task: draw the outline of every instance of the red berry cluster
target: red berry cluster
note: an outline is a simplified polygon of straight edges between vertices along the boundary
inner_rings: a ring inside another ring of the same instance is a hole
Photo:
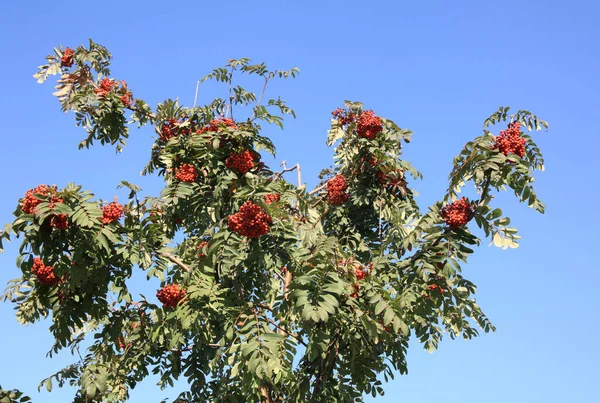
[[[24,213],[29,214],[35,214],[35,208],[43,201],[34,196],[38,194],[42,196],[48,196],[51,190],[52,190],[50,186],[46,185],[40,185],[32,189],[28,190],[25,195],[24,199],[21,205],[21,209]]]
[[[50,209],[53,209],[57,203],[62,203],[64,199],[61,199],[54,195],[56,192],[56,187],[54,186],[51,187],[47,185],[39,185],[33,189],[29,189],[26,193],[23,201],[21,205],[21,209],[24,213],[29,214],[35,214],[36,208],[43,200],[39,199],[35,196],[36,194],[45,197],[51,196],[48,200]]]
[[[201,259],[205,258],[206,256],[207,255],[202,252],[202,249],[208,245],[208,241],[202,241],[197,247],[196,245],[196,249],[199,251],[198,256]]]
[[[185,298],[186,294],[186,290],[180,288],[179,284],[169,284],[157,291],[156,295],[159,300],[164,306],[168,308],[172,308],[176,307],[181,300]]]
[[[442,294],[444,294],[446,290],[438,285],[436,284],[431,284],[427,286],[427,288],[428,290],[433,291],[437,290]]]
[[[93,90],[95,94],[96,94],[101,98],[103,98],[107,96],[118,84],[114,79],[110,79],[106,77],[104,77],[101,81],[98,87]]]
[[[468,221],[472,218],[473,212],[472,206],[467,198],[463,197],[463,198],[457,200],[448,205],[444,206],[441,210],[441,215],[442,217],[450,228],[453,229],[466,225]]]
[[[270,224],[272,223],[271,217],[258,205],[254,204],[248,200],[243,204],[238,212],[230,216],[229,215],[228,228],[241,235],[250,238],[257,238],[268,233]]]
[[[527,140],[520,136],[520,129],[521,127],[520,122],[510,122],[506,131],[500,131],[500,135],[495,138],[492,149],[498,149],[503,155],[514,154],[522,158],[525,153],[525,145]]]
[[[345,203],[349,199],[349,195],[346,191],[348,186],[348,182],[344,176],[340,174],[338,174],[327,182],[326,188],[331,205],[340,205]]]
[[[162,127],[161,129],[160,138],[162,141],[166,141],[175,136],[176,134],[176,130],[178,123],[177,119],[168,119],[168,120],[164,122]]]
[[[126,108],[130,108],[132,106],[133,100],[132,92],[128,90],[125,90],[125,92],[120,98],[121,101]]]
[[[217,132],[223,127],[230,127],[237,130],[237,126],[233,120],[229,118],[218,118],[213,120],[207,125],[196,131],[197,134],[208,132]]]
[[[350,113],[340,108],[338,108],[332,112],[332,115],[338,120],[338,124],[341,126],[345,126],[345,125],[349,124],[355,120],[356,116],[354,113]]]
[[[68,228],[68,218],[67,214],[59,214],[53,216],[50,222],[51,227],[55,228],[59,230],[64,230]]]
[[[176,179],[182,182],[186,182],[190,183],[195,182],[198,176],[197,170],[193,165],[189,164],[181,164],[176,171]]]
[[[359,137],[366,138],[371,140],[375,138],[377,134],[381,132],[383,128],[381,117],[375,116],[373,110],[368,110],[361,113],[357,120],[357,133]]]
[[[356,267],[355,270],[355,274],[356,276],[359,281],[364,279],[366,277],[367,273],[364,269],[363,267]]]
[[[350,296],[352,298],[357,298],[358,294],[358,293],[360,290],[360,285],[357,283],[356,283],[353,285],[354,291]]]
[[[123,214],[124,210],[123,205],[119,204],[116,200],[102,207],[102,216],[101,220],[103,224],[109,224],[114,222],[118,220]]]
[[[272,204],[273,203],[279,202],[281,197],[280,194],[276,193],[271,193],[273,194],[268,194],[264,196],[265,203],[268,205]]]
[[[73,58],[74,54],[73,50],[67,47],[63,52],[63,54],[61,58],[61,67],[70,67],[72,66],[74,62]]]
[[[124,339],[123,337],[119,337],[118,340],[118,344],[120,349],[125,350],[123,349],[129,348],[133,345],[130,343],[125,344]]]
[[[37,278],[39,282],[43,285],[53,285],[59,282],[61,280],[55,276],[54,271],[54,266],[49,266],[45,265],[41,258],[37,257],[34,260],[32,268],[32,272]]]
[[[243,175],[255,166],[254,161],[256,158],[256,153],[249,150],[246,150],[236,154],[232,152],[225,162],[225,164],[227,167]]]

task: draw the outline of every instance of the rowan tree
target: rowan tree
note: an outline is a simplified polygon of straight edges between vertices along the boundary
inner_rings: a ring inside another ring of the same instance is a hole
[[[512,189],[518,200],[540,212],[545,211],[532,186],[534,170],[543,169],[542,154],[528,133],[549,126],[525,109],[512,114],[503,106],[484,121],[484,133],[467,144],[453,161],[447,192],[424,213],[419,207],[410,183],[422,175],[401,156],[413,133],[355,101],[333,111],[326,144],[336,147],[333,166],[321,172],[319,185],[309,192],[303,184],[284,180],[285,172],[300,171],[299,165],[276,172],[261,161],[265,153],[276,154],[272,141],[261,135],[261,124],[283,125],[284,116],[295,114],[281,98],[265,99],[265,87],[274,79],[296,77],[298,70],[269,70],[265,64],[254,64],[248,59],[231,60],[202,79],[224,83],[224,95],[207,105],[186,107],[169,98],[154,108],[135,96],[124,80],[110,76],[111,53],[90,40],[88,47],[56,48],[35,76],[40,83],[58,74],[57,95],[63,111],[74,111],[76,123],[88,133],[78,147],[87,148],[97,143],[122,149],[133,125],[155,127],[156,139],[144,174],[163,178],[165,186],[159,196],[144,195],[139,187],[123,180],[118,186],[130,189],[128,200],[98,200],[80,185],[33,185],[17,203],[14,222],[6,226],[0,239],[21,239],[17,265],[22,275],[10,282],[2,298],[15,304],[17,320],[24,324],[51,318],[49,329],[56,340],[50,353],[88,346],[74,363],[41,382],[41,386],[70,385],[77,390],[74,402],[125,401],[134,387],[150,374],[159,374],[161,389],[172,385],[176,379],[185,378],[190,388],[176,399],[180,402],[248,402],[362,401],[364,394],[383,395],[382,382],[407,372],[406,354],[411,336],[429,350],[435,350],[443,336],[470,338],[495,329],[474,300],[476,285],[463,277],[461,268],[484,237],[504,249],[517,247],[517,232],[493,201],[495,192]],[[128,286],[133,271],[145,271],[147,279],[158,278],[162,284],[154,296],[131,295]],[[235,84],[240,74],[252,75],[265,84],[257,95]],[[468,185],[476,197],[468,198],[459,194]],[[501,132],[495,136],[489,129],[497,124]]]

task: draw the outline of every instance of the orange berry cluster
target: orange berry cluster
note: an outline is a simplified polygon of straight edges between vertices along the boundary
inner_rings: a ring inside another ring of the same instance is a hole
[[[68,228],[68,218],[67,214],[59,214],[53,216],[50,222],[51,227],[55,228],[59,230],[64,230]]]
[[[472,206],[467,198],[463,197],[463,198],[457,200],[448,205],[444,206],[441,210],[441,215],[447,225],[452,229],[454,229],[466,225],[468,221],[472,218],[473,212]]]
[[[207,241],[202,241],[198,246],[197,244],[196,249],[199,251],[198,256],[201,259],[205,258],[206,256],[207,255],[202,252],[202,249],[208,245],[208,243]]]
[[[118,340],[118,344],[120,349],[125,350],[123,349],[129,348],[133,345],[130,343],[125,344],[123,337],[119,337]]]
[[[50,209],[53,209],[57,203],[61,203],[64,201],[53,194],[56,193],[56,187],[51,187],[47,185],[40,185],[35,188],[28,190],[21,205],[21,210],[27,214],[35,214],[36,208],[43,201],[34,196],[37,194],[43,197],[51,196],[48,200]],[[52,217],[50,224],[53,227],[61,230],[67,228],[68,224],[67,214],[60,214]]]
[[[190,183],[195,182],[198,176],[197,170],[193,165],[189,164],[181,164],[176,171],[175,175],[177,180],[184,182]]]
[[[21,209],[24,213],[29,214],[35,214],[35,209],[42,201],[35,196],[36,193],[42,196],[48,196],[51,191],[51,187],[47,185],[40,185],[32,189],[28,190],[25,195],[24,199],[21,205]]]
[[[61,58],[61,67],[70,67],[72,66],[74,62],[73,58],[74,54],[73,50],[67,47],[63,52],[63,54]]]
[[[229,118],[218,118],[213,120],[207,125],[196,131],[197,134],[208,132],[218,132],[223,126],[232,128],[237,130],[237,126],[233,120]]]
[[[366,138],[371,140],[375,138],[377,134],[381,132],[383,128],[381,117],[375,116],[373,110],[368,110],[361,113],[357,120],[357,133],[359,137]]]
[[[176,134],[176,130],[178,123],[179,122],[175,119],[169,119],[163,123],[163,125],[161,129],[160,138],[162,141],[166,141],[175,136]]]
[[[280,194],[276,193],[271,193],[273,194],[268,194],[264,196],[265,203],[268,205],[272,204],[273,203],[279,202],[281,197]]]
[[[363,267],[356,267],[355,270],[355,274],[357,278],[359,281],[365,278],[367,274]]]
[[[120,204],[115,201],[108,204],[102,207],[102,216],[101,220],[103,224],[109,224],[114,222],[118,220],[123,214],[124,210],[123,205]]]
[[[428,290],[433,291],[437,290],[442,294],[444,294],[446,290],[438,285],[436,284],[431,284],[427,286],[427,288]]]
[[[345,203],[349,199],[349,195],[346,191],[348,186],[348,182],[344,176],[340,174],[338,174],[327,182],[326,188],[331,205],[340,205]]]
[[[53,285],[59,282],[61,280],[55,276],[54,271],[54,266],[49,266],[45,265],[41,258],[37,257],[34,260],[32,268],[32,272],[37,278],[39,282],[43,285]]]
[[[360,285],[357,283],[356,283],[353,285],[354,291],[350,296],[352,298],[357,298],[358,294],[358,293],[360,290]]]
[[[348,113],[347,111],[340,108],[338,108],[332,112],[332,115],[337,119],[340,126],[344,126],[351,123],[355,120],[356,116],[354,113]]]
[[[181,288],[178,284],[170,284],[166,285],[157,291],[156,295],[158,299],[164,306],[168,308],[172,308],[176,307],[181,300],[185,298],[186,294],[186,290]]]
[[[133,100],[132,92],[127,90],[125,90],[125,92],[120,98],[121,101],[126,108],[130,108],[132,106]]]
[[[522,158],[525,153],[525,145],[527,140],[520,136],[520,129],[521,127],[520,122],[510,122],[506,131],[500,131],[500,135],[496,137],[492,146],[492,149],[498,149],[503,155],[514,154]]]
[[[271,217],[258,205],[254,204],[248,200],[243,204],[238,212],[230,216],[228,222],[228,228],[233,231],[243,236],[250,238],[257,238],[268,233],[270,224],[272,223]]]
[[[103,98],[107,96],[118,84],[114,79],[110,79],[106,77],[104,77],[101,81],[98,87],[93,90],[93,92],[99,96],[99,98]]]
[[[255,166],[254,161],[256,157],[256,153],[250,151],[250,150],[246,150],[236,154],[232,152],[225,162],[225,164],[227,167],[243,175]]]

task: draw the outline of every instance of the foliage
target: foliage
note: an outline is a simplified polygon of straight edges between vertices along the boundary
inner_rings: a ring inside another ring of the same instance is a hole
[[[156,140],[143,174],[163,176],[164,188],[158,197],[144,196],[137,185],[121,182],[130,192],[127,202],[95,200],[92,193],[73,183],[64,188],[37,186],[18,202],[13,223],[6,226],[0,239],[21,238],[17,264],[22,276],[10,282],[2,298],[15,303],[18,322],[26,324],[51,316],[50,330],[56,340],[49,355],[65,348],[78,353],[83,342],[91,344],[81,359],[43,381],[39,386],[70,385],[76,388],[75,402],[125,401],[131,389],[151,373],[159,375],[162,389],[185,377],[190,387],[176,401],[249,402],[361,401],[364,394],[383,395],[382,381],[407,372],[406,353],[411,335],[431,351],[437,348],[444,334],[467,339],[495,329],[475,301],[475,285],[461,275],[461,268],[481,240],[467,224],[471,219],[499,248],[517,247],[519,237],[499,208],[492,206],[493,190],[512,189],[520,201],[543,213],[544,206],[532,188],[534,170],[543,168],[543,159],[532,138],[514,127],[540,130],[548,125],[526,110],[511,115],[502,107],[485,121],[484,127],[508,121],[514,141],[526,148],[521,156],[496,146],[497,138],[489,131],[467,144],[454,161],[446,195],[422,214],[409,183],[422,175],[402,157],[403,147],[410,142],[412,132],[350,100],[333,112],[327,143],[335,148],[334,167],[321,172],[319,186],[310,192],[283,179],[283,174],[300,166],[274,172],[261,161],[261,151],[275,154],[273,142],[260,134],[262,122],[282,126],[285,115],[296,116],[281,98],[263,100],[270,79],[296,77],[298,69],[272,71],[247,59],[231,60],[202,79],[225,83],[228,95],[204,106],[185,107],[168,98],[153,110],[142,99],[134,99],[125,82],[110,78],[110,52],[90,40],[89,47],[57,48],[35,76],[41,83],[51,75],[60,75],[56,93],[63,111],[74,111],[77,124],[88,132],[80,147],[88,147],[97,142],[123,149],[132,123],[155,126]],[[127,283],[136,269],[162,281],[156,299],[131,295]],[[238,74],[257,76],[265,85],[257,95],[233,84]],[[457,198],[468,183],[480,193],[478,199]]]

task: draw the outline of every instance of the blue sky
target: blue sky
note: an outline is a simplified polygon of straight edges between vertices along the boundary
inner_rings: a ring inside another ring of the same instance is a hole
[[[598,182],[596,165],[599,129],[600,3],[593,1],[369,1],[271,1],[85,2],[66,0],[58,2],[0,2],[0,44],[5,60],[0,66],[3,79],[0,100],[2,183],[0,222],[10,222],[18,198],[37,184],[77,182],[109,201],[121,179],[140,184],[148,194],[158,194],[161,179],[139,176],[152,144],[152,129],[134,131],[124,152],[117,156],[110,147],[79,151],[76,146],[85,134],[74,126],[73,116],[60,113],[51,85],[39,86],[31,76],[55,45],[76,46],[92,38],[113,52],[113,77],[126,80],[136,95],[154,106],[163,99],[178,97],[183,104],[192,104],[196,80],[231,58],[248,57],[276,68],[300,67],[300,78],[273,85],[269,94],[281,94],[298,113],[283,131],[268,129],[279,149],[274,165],[285,159],[289,165],[299,162],[309,188],[317,184],[316,174],[331,163],[331,152],[324,143],[330,112],[346,99],[363,101],[368,108],[415,132],[414,141],[406,148],[405,157],[424,173],[425,180],[413,183],[423,209],[442,196],[453,157],[465,142],[481,133],[481,122],[500,105],[531,110],[550,123],[550,131],[534,134],[546,158],[546,171],[537,175],[537,193],[547,205],[547,214],[540,215],[504,195],[495,200],[513,220],[523,237],[520,249],[504,251],[482,245],[465,268],[464,275],[478,285],[478,301],[499,330],[472,341],[446,341],[431,355],[414,342],[409,353],[409,373],[386,385],[386,395],[378,402],[543,402],[590,401],[595,396],[600,352],[597,344],[600,277],[596,253]],[[37,382],[71,360],[66,353],[53,360],[44,358],[52,343],[47,322],[27,327],[17,325],[10,303],[0,303],[0,385],[24,390],[38,402],[67,402],[72,390],[36,393]],[[18,247],[13,242],[0,257],[0,284],[19,275],[14,263]],[[160,401],[158,391],[150,380],[133,390],[131,402]],[[200,102],[221,95],[213,85],[200,87]]]

